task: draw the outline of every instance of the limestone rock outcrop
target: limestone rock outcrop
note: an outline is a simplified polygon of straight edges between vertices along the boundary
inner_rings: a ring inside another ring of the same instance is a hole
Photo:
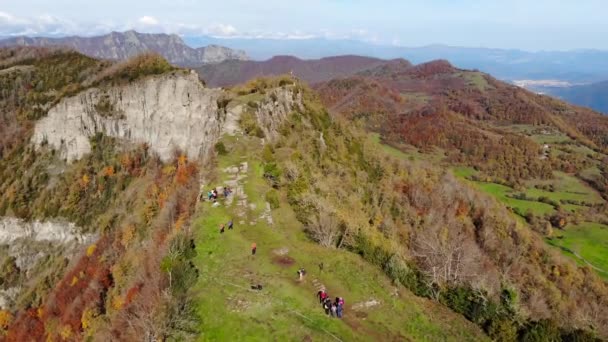
[[[279,129],[284,120],[295,110],[301,109],[302,105],[302,94],[289,87],[280,87],[270,91],[264,100],[259,103],[255,113],[258,123],[266,136],[270,141],[274,141],[279,135]]]
[[[80,233],[80,230],[73,223],[58,221],[37,221],[27,222],[18,218],[6,217],[0,217],[0,245],[11,245],[19,240],[26,239],[30,241],[47,242],[66,245],[72,243],[82,244],[87,242],[92,238],[88,235]]]
[[[90,139],[98,133],[136,143],[145,143],[165,161],[171,158],[175,149],[181,150],[191,158],[204,158],[220,136],[224,110],[218,107],[218,100],[222,94],[222,90],[205,88],[196,74],[180,71],[174,73],[143,79],[127,85],[112,87],[106,89],[94,88],[87,90],[73,97],[66,98],[50,110],[47,116],[39,121],[36,125],[32,141],[37,145],[47,144],[59,151],[61,156],[71,161],[78,159],[91,150]]]

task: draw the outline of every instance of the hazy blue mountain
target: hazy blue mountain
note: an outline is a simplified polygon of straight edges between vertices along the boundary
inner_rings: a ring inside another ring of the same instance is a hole
[[[453,47],[442,45],[433,45],[422,47],[406,47],[379,45],[353,40],[305,39],[264,39],[216,38],[201,36],[203,37],[184,37],[185,41],[194,47],[216,44],[247,51],[248,55],[255,60],[265,60],[277,55],[291,55],[306,59],[316,59],[331,56],[348,54],[387,59],[404,58],[416,64],[439,59],[447,59],[457,67],[484,71],[504,80],[539,79],[557,79],[577,83],[599,82],[608,78],[608,51],[589,50],[532,52],[517,50],[459,47]]]
[[[540,87],[534,88],[534,90],[552,95],[564,100],[573,104],[588,107],[608,115],[608,81],[604,81],[596,83],[584,85],[580,85],[569,87]]]

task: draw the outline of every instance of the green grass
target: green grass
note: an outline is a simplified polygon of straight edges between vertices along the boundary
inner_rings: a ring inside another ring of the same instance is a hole
[[[581,202],[594,203],[603,203],[604,201],[599,193],[577,178],[561,172],[554,172],[554,179],[542,181],[536,181],[528,182],[530,188],[525,192],[527,196],[537,198],[543,196],[559,202],[561,200],[573,200]],[[550,184],[554,185],[554,191],[552,192],[539,189],[532,187],[535,185],[548,185]]]
[[[580,176],[584,179],[593,179],[596,177],[597,177],[601,176],[601,172],[600,170],[597,166],[593,166],[593,167],[586,169],[580,172]]]
[[[467,178],[473,176],[477,174],[477,172],[474,168],[465,166],[457,166],[459,167],[454,167],[452,170],[455,176],[466,179]]]
[[[455,74],[456,77],[462,77],[467,81],[469,85],[475,86],[479,91],[483,92],[490,87],[489,83],[488,83],[483,74],[484,73],[471,71],[469,72],[460,72]]]
[[[504,185],[494,183],[466,180],[471,184],[478,189],[493,196],[501,202],[522,214],[524,214],[530,211],[535,215],[540,216],[554,212],[554,207],[548,204],[535,201],[523,200],[508,197],[517,193],[514,189]],[[477,174],[477,171],[470,167],[461,166],[459,167],[454,167],[452,171],[456,177],[464,179]]]
[[[376,133],[369,133],[369,139],[386,153],[396,158],[408,160],[414,162],[425,162],[438,163],[442,162],[445,157],[445,153],[443,150],[436,148],[429,152],[422,152],[414,146],[408,145],[401,146],[398,148],[382,143],[380,134]]]
[[[225,138],[229,153],[218,160],[219,169],[245,161],[251,166],[244,186],[249,202],[256,204],[256,210],[247,210],[247,217],[242,220],[235,216],[238,210],[236,200],[231,207],[212,207],[206,202],[201,203],[195,224],[197,252],[195,263],[200,270],[200,277],[195,289],[197,294],[199,313],[202,318],[200,341],[228,340],[233,341],[301,341],[306,339],[316,341],[336,341],[332,334],[344,341],[380,341],[403,340],[431,341],[446,340],[458,341],[487,339],[476,326],[436,303],[416,297],[403,288],[396,288],[382,272],[356,255],[346,251],[324,248],[309,241],[284,197],[280,207],[272,212],[274,224],[270,227],[265,220],[256,221],[264,207],[264,194],[270,188],[262,177],[262,169],[254,151],[259,151],[259,145],[248,138]],[[332,296],[342,295],[347,301],[344,320],[327,318],[315,298],[316,289],[312,283],[315,278],[324,284]],[[380,301],[380,305],[355,312],[350,305],[373,299]],[[235,230],[219,235],[219,224],[227,222],[234,217]],[[288,249],[289,264],[281,264],[275,251],[282,248]],[[303,267],[309,272],[304,282],[297,282],[296,269]],[[251,242],[257,242],[258,252],[255,257],[250,256]],[[265,288],[259,292],[249,290],[252,284],[262,284]],[[227,176],[218,171],[218,179],[226,180]],[[325,266],[322,273],[317,266],[321,261]]]
[[[526,213],[529,209],[534,214],[540,216],[554,212],[555,208],[551,205],[533,200],[542,197],[546,197],[559,203],[565,210],[573,212],[583,210],[587,207],[573,204],[561,204],[560,200],[570,200],[595,204],[604,202],[601,196],[593,189],[577,178],[560,172],[555,172],[555,178],[548,180],[535,180],[526,182],[527,188],[523,191],[530,200],[521,200],[509,197],[521,192],[506,186],[498,184],[475,181],[469,181],[479,189],[494,196],[502,202],[522,213]],[[452,168],[454,175],[460,178],[466,179],[479,173],[470,167],[460,166]],[[553,192],[535,188],[534,185],[549,185],[551,184],[555,187]]]
[[[255,102],[256,103],[264,99],[265,95],[258,92],[250,94],[244,95],[243,95],[235,97],[230,103],[228,107],[231,108],[240,105],[246,105],[251,102]]]
[[[369,135],[369,139],[381,148],[383,151],[392,156],[401,159],[406,159],[410,156],[409,155],[391,146],[382,143],[380,134],[376,133],[370,133]]]
[[[549,204],[533,201],[515,199],[508,197],[509,194],[513,194],[514,190],[508,186],[492,183],[473,182],[477,188],[493,196],[508,206],[522,213],[532,212],[534,215],[541,216],[554,212],[554,208]]]
[[[608,279],[608,249],[608,226],[596,223],[586,222],[579,225],[571,225],[562,231],[555,231],[556,238],[549,241],[553,246],[564,247],[580,256],[592,265],[607,272],[597,271],[601,276]],[[564,251],[565,254],[578,259],[574,254]]]
[[[559,143],[572,141],[568,136],[562,133],[555,133],[551,134],[546,134],[548,135],[540,134],[535,134],[530,136],[531,139],[540,144],[550,144],[548,145]],[[554,147],[556,146],[551,146]]]

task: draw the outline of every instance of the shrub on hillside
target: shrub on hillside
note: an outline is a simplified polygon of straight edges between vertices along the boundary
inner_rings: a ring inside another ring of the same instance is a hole
[[[102,72],[97,78],[97,82],[130,82],[142,77],[150,75],[159,75],[176,69],[160,55],[153,53],[146,53],[131,58],[123,62],[116,64]]]
[[[220,141],[215,144],[215,151],[220,155],[226,155],[228,152],[224,143]]]
[[[276,209],[280,207],[280,201],[278,191],[274,190],[276,189],[272,189],[266,193],[265,198],[266,202],[268,202],[271,208],[272,209]]]
[[[244,112],[239,120],[240,127],[246,134],[260,138],[263,138],[265,135],[262,129],[258,124],[257,118],[254,114],[249,112]]]

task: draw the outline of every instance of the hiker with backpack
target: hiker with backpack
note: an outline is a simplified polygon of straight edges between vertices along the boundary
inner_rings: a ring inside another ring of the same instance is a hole
[[[306,272],[304,268],[300,268],[297,272],[297,273],[299,277],[299,281],[302,281],[306,273]]]
[[[325,311],[326,315],[328,315],[328,317],[331,313],[332,302],[331,301],[329,298],[326,298],[323,303],[323,307]]]
[[[222,224],[220,226],[220,234],[223,234],[225,231],[225,226],[226,225]]]
[[[344,299],[341,297],[337,297],[336,300],[335,304],[336,306],[336,313],[338,318],[342,318],[343,311],[344,307]]]
[[[257,246],[255,242],[253,242],[251,246],[251,251],[253,257],[256,254],[257,250]]]

